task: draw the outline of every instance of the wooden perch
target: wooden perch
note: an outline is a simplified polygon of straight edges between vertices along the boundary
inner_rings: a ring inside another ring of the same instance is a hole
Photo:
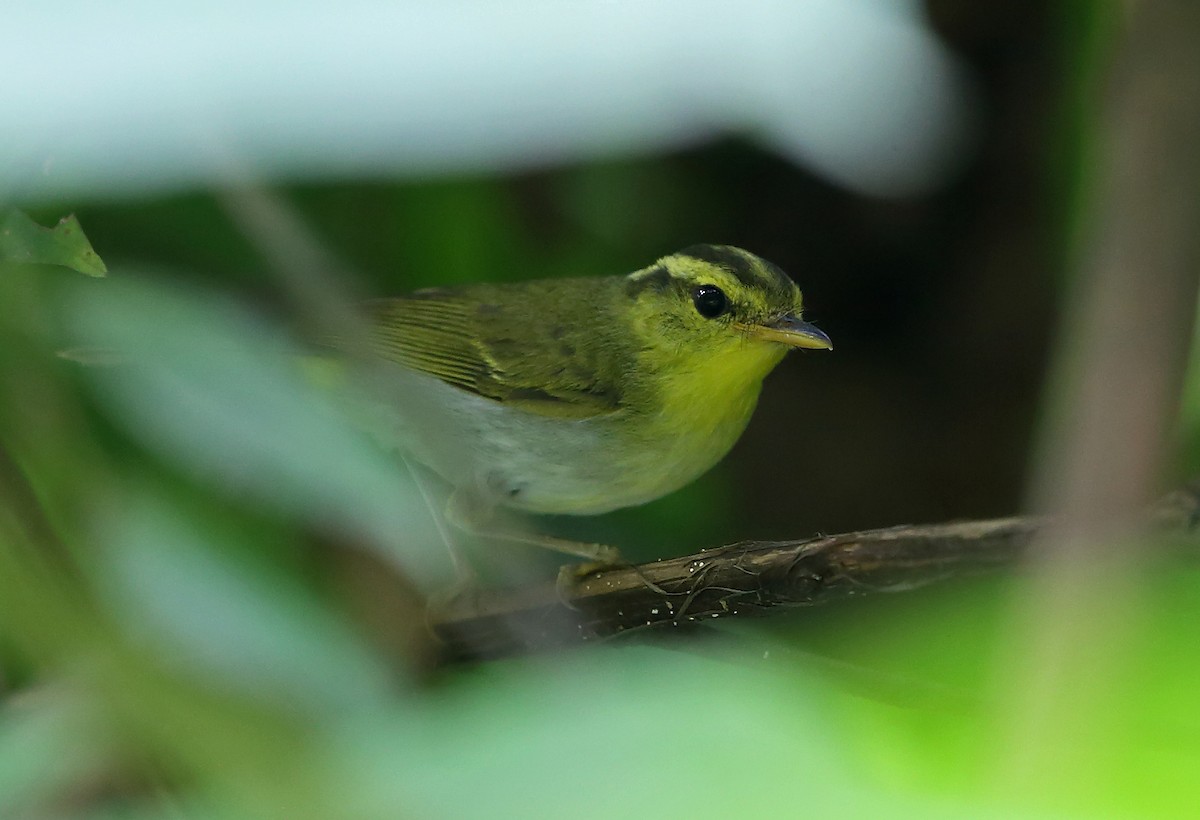
[[[450,659],[479,659],[543,650],[600,640],[636,630],[677,627],[722,617],[766,614],[788,608],[812,606],[863,594],[907,591],[938,582],[1016,566],[1035,533],[1045,526],[1043,519],[1013,518],[922,526],[901,526],[784,542],[742,542],[681,557],[597,571],[561,593],[553,582],[511,589],[481,589],[453,599],[430,614],[431,626]],[[1155,527],[1173,530],[1190,529],[1200,515],[1200,487],[1191,487],[1169,495],[1152,510]]]

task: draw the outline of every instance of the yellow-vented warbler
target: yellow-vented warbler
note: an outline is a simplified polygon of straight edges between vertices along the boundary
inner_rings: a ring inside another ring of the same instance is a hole
[[[367,304],[374,352],[395,365],[402,382],[403,407],[387,417],[387,437],[454,486],[449,511],[457,524],[485,534],[490,513],[499,506],[539,513],[590,515],[651,501],[686,485],[721,459],[741,435],[755,407],[762,381],[791,348],[832,349],[830,337],[802,319],[802,292],[779,268],[747,251],[726,246],[696,244],[628,275],[432,288]],[[602,561],[616,559],[611,549],[540,536],[490,532]]]

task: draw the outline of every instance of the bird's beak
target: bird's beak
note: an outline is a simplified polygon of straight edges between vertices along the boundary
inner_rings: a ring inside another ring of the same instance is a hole
[[[753,338],[780,343],[796,348],[832,350],[833,344],[829,336],[812,324],[789,314],[764,325],[738,325]]]

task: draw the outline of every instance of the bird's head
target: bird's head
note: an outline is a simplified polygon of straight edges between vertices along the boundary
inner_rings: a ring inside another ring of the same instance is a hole
[[[627,276],[626,293],[633,301],[634,331],[642,345],[652,355],[689,360],[697,367],[744,368],[764,376],[790,348],[832,349],[832,342],[824,332],[802,319],[802,293],[795,283],[775,265],[743,249],[718,245],[695,245],[660,259],[655,264]]]

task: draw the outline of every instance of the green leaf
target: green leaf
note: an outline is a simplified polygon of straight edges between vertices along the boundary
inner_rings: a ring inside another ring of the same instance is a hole
[[[87,707],[64,688],[44,687],[32,696],[26,696],[19,705],[12,703],[0,704],[0,817],[35,816],[35,807],[42,810],[100,767],[106,754],[112,754],[98,735]]]
[[[274,509],[326,532],[331,528],[379,551],[389,560],[398,559],[418,578],[442,577],[450,568],[430,514],[404,466],[353,426],[333,395],[316,387],[304,376],[302,354],[281,329],[244,307],[205,291],[187,291],[163,282],[128,275],[101,285],[82,283],[65,303],[64,324],[73,332],[62,344],[112,352],[127,364],[117,367],[84,369],[115,421],[135,436],[214,488],[253,506]]]
[[[342,732],[321,744],[329,772],[339,784],[346,816],[635,818],[788,816],[922,818],[1011,816],[982,803],[970,805],[942,795],[933,798],[862,776],[878,753],[873,745],[846,742],[855,728],[852,710],[858,699],[836,691],[797,668],[743,658],[736,651],[710,646],[711,658],[645,646],[611,647],[543,663],[516,662],[475,670],[450,681],[435,698],[397,706],[362,723],[344,722]]]
[[[39,225],[18,209],[0,209],[0,262],[9,262],[62,265],[89,276],[102,277],[108,272],[106,266],[92,247],[75,215],[64,216],[54,228],[46,228]]]
[[[222,550],[212,540],[218,536],[201,520],[192,520],[184,510],[148,489],[137,492],[101,534],[104,542],[100,591],[125,629],[162,662],[207,683],[229,691],[302,708],[308,714],[355,710],[383,700],[388,684],[388,671],[359,641],[353,631],[300,585],[263,563],[251,561],[251,546]]]

